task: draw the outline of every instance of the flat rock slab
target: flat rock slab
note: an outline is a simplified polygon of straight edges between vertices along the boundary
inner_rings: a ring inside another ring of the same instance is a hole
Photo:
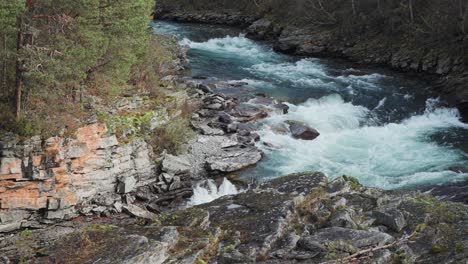
[[[197,141],[191,144],[189,152],[189,157],[192,168],[191,172],[193,177],[197,178],[213,172],[233,172],[253,165],[262,159],[263,152],[254,146],[240,147],[242,143],[236,135],[230,136],[208,136],[200,136]]]
[[[206,164],[207,168],[211,171],[222,172],[232,172],[237,171],[250,166],[254,165],[259,162],[262,158],[262,152],[253,146],[252,148],[248,148],[230,149],[218,156],[211,157],[206,160]]]
[[[231,197],[226,197],[199,207],[209,212],[211,225],[220,227],[228,234],[227,237],[234,238],[240,234],[244,243],[236,248],[244,255],[254,259],[259,255],[266,253],[291,225],[294,212],[294,203],[289,196],[272,192],[262,192],[258,193],[250,191]]]
[[[304,194],[306,195],[312,192],[312,189],[319,187],[323,187],[327,185],[328,179],[323,173],[317,172],[306,172],[300,173],[292,174],[280,177],[269,181],[261,185],[261,188],[271,188],[283,193],[295,195]]]
[[[63,237],[43,252],[47,255],[36,259],[34,263],[68,263],[72,264],[91,263],[103,263],[107,264],[116,263],[136,264],[143,263],[160,264],[165,262],[170,256],[169,250],[175,246],[179,240],[179,233],[175,227],[139,227],[133,226],[124,228],[106,224],[99,224],[86,227]]]
[[[351,229],[339,227],[331,227],[327,228],[321,229],[315,233],[311,236],[300,238],[302,239],[298,242],[306,247],[306,245],[314,245],[314,243],[322,245],[327,246],[334,242],[338,244],[337,242],[339,242],[353,246],[355,248],[360,248],[372,246],[379,246],[387,244],[395,239],[393,237],[385,233],[379,232]]]
[[[173,175],[184,174],[189,173],[190,171],[190,164],[188,160],[184,158],[167,154],[164,159],[162,163],[162,169],[163,171]]]

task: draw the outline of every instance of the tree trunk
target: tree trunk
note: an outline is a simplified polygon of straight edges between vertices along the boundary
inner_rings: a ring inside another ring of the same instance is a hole
[[[459,5],[460,10],[461,24],[461,31],[463,35],[466,35],[466,27],[468,12],[468,2],[464,7],[464,1],[462,0],[459,1],[460,7]]]
[[[9,91],[7,83],[8,66],[7,45],[7,35],[5,32],[4,37],[4,45],[3,64],[3,70],[2,89],[2,96],[4,97],[9,96],[10,91]]]
[[[22,88],[23,83],[22,76],[22,66],[23,62],[21,60],[19,56],[20,51],[22,48],[23,44],[22,19],[22,15],[19,15],[17,19],[17,55],[18,57],[16,61],[16,102],[15,106],[16,108],[16,118],[18,122],[21,118],[21,108]]]
[[[351,0],[352,7],[353,15],[356,15],[356,11],[355,0]]]
[[[408,0],[409,5],[410,19],[412,25],[414,23],[414,19],[413,4],[413,0]]]

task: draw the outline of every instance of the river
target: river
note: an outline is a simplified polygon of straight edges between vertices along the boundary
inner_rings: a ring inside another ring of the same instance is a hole
[[[265,152],[265,158],[255,167],[242,172],[243,176],[262,180],[290,173],[310,170],[323,172],[332,178],[344,175],[354,176],[364,185],[388,189],[409,188],[467,181],[468,173],[456,173],[448,168],[455,166],[468,166],[468,125],[461,122],[457,109],[444,107],[430,89],[431,81],[380,68],[359,66],[342,60],[295,57],[274,52],[270,43],[252,41],[244,37],[239,29],[225,26],[162,22],[151,23],[155,33],[165,33],[177,35],[181,44],[188,46],[191,74],[222,80],[242,81],[250,84],[244,89],[251,94],[262,93],[288,103],[290,110],[287,115],[271,115],[258,123],[258,129],[263,141],[273,144],[277,148],[272,148],[259,143],[259,147]],[[321,135],[315,141],[305,141],[275,133],[273,128],[286,120],[301,120],[319,131]]]

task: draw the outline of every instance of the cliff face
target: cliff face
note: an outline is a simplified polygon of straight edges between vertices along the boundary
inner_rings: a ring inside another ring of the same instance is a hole
[[[108,205],[112,205],[116,200],[120,200],[120,195],[132,191],[136,188],[156,181],[156,167],[151,158],[151,148],[144,141],[138,140],[125,144],[119,143],[115,135],[107,136],[105,125],[93,124],[81,128],[75,133],[75,139],[67,140],[60,137],[54,137],[43,141],[38,137],[34,137],[21,144],[14,140],[6,139],[0,142],[0,161],[1,165],[0,178],[0,232],[6,232],[36,225],[37,221],[49,222],[75,216],[78,208],[84,209],[92,198],[106,197]],[[119,184],[125,184],[121,188],[117,188]]]
[[[406,5],[398,5],[397,1],[390,1],[381,7],[374,5],[379,1],[360,1],[353,15],[352,7],[338,1],[256,1],[239,1],[237,6],[220,1],[167,1],[161,0],[155,12],[155,18],[189,22],[195,22],[236,25],[246,27],[247,37],[272,41],[275,50],[296,55],[323,57],[323,56],[344,58],[358,63],[380,65],[403,71],[428,74],[440,78],[434,89],[450,104],[458,107],[466,120],[468,116],[468,90],[466,86],[468,78],[466,54],[468,49],[468,37],[461,31],[463,27],[455,16],[461,12],[466,12],[465,8],[460,9],[451,5],[439,5],[436,0],[417,4],[417,15],[422,19],[415,19],[414,22],[408,21]],[[428,23],[433,23],[435,28],[426,28]]]

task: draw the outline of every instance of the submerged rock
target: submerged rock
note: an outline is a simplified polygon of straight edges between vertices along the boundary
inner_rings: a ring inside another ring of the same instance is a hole
[[[313,140],[319,136],[320,134],[318,131],[310,127],[306,124],[302,122],[289,120],[285,122],[289,125],[289,127],[290,131],[293,137],[298,139],[307,140]]]

